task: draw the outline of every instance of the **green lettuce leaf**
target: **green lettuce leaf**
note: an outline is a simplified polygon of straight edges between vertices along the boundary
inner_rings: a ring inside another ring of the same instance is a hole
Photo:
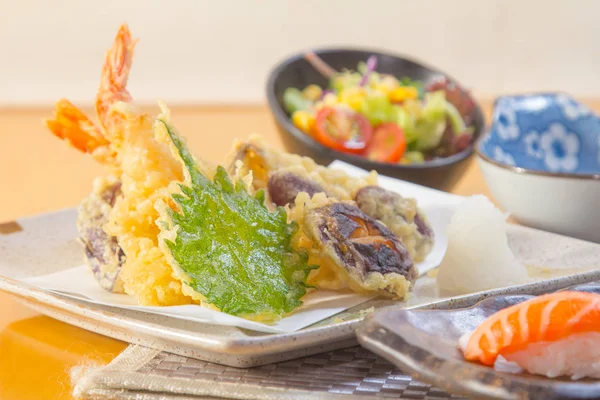
[[[398,115],[400,111],[400,107],[391,103],[386,96],[367,96],[361,104],[360,112],[365,116],[373,126],[386,122],[395,122],[399,119]]]
[[[283,98],[284,106],[287,111],[292,114],[296,111],[308,110],[313,104],[310,100],[306,98],[300,90],[296,88],[288,88],[284,91]]]
[[[422,151],[433,149],[439,145],[443,135],[446,125],[446,116],[447,110],[444,90],[443,91],[431,92],[425,94],[425,104],[420,117],[416,122],[414,130],[415,142],[415,149]]]
[[[419,102],[413,101],[406,101],[402,106],[398,106],[398,110],[396,122],[404,131],[406,140],[409,145],[415,142],[417,138],[418,133],[416,130],[416,124],[419,116],[421,112],[421,107]]]
[[[221,311],[246,318],[265,321],[274,321],[289,313],[302,304],[300,299],[306,292],[306,279],[311,269],[307,264],[307,255],[293,251],[289,243],[297,229],[296,223],[288,224],[286,212],[282,207],[270,212],[264,204],[264,192],[260,191],[254,196],[249,195],[241,180],[234,185],[225,169],[219,166],[213,181],[205,177],[191,154],[171,124],[163,119],[159,119],[165,126],[168,134],[178,152],[187,175],[185,184],[180,185],[182,194],[173,194],[172,198],[180,208],[180,213],[168,208],[166,225],[160,229],[176,230],[175,241],[165,239],[165,243],[173,259],[189,278],[188,285]]]
[[[465,133],[468,133],[468,130],[460,113],[454,105],[447,101],[446,102],[446,107],[448,118],[452,126],[454,135],[458,136]]]

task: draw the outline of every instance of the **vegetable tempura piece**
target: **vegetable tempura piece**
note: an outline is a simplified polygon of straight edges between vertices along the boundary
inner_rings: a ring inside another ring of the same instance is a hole
[[[123,282],[120,276],[122,266],[125,261],[125,255],[116,237],[110,235],[103,229],[110,219],[110,213],[117,199],[121,194],[121,183],[113,177],[95,179],[92,192],[81,204],[78,211],[77,225],[81,240],[85,247],[85,256],[95,278],[105,290],[117,293],[124,293]]]
[[[410,292],[418,274],[406,247],[395,235],[380,222],[368,216],[352,201],[339,201],[326,197],[321,193],[310,198],[305,192],[297,197],[295,206],[290,212],[291,218],[299,223],[301,230],[294,238],[294,245],[308,250],[310,255],[309,263],[318,264],[319,268],[310,273],[308,283],[324,289],[336,290],[347,288],[359,293],[380,295],[390,298],[405,299]]]
[[[270,147],[258,135],[253,135],[247,140],[236,143],[228,162],[230,174],[234,171],[239,161],[243,162],[242,173],[252,172],[253,176],[252,186],[254,190],[265,189],[268,202],[281,206],[294,206],[294,200],[299,193],[304,192],[312,196],[317,193],[325,193],[327,197],[343,201],[354,200],[359,208],[369,216],[382,221],[388,228],[404,242],[414,262],[423,261],[433,248],[434,234],[430,224],[422,210],[418,208],[415,199],[404,198],[398,194],[377,186],[377,174],[373,172],[365,177],[353,177],[342,171],[319,165],[310,158],[284,152]]]
[[[166,202],[156,205],[161,214],[161,227],[160,242],[162,249],[169,258],[176,275],[184,283],[184,292],[203,303],[213,306],[224,312],[246,318],[264,321],[275,321],[288,314],[301,304],[300,298],[306,293],[306,280],[311,268],[306,264],[307,254],[293,251],[290,242],[296,230],[296,224],[288,224],[286,212],[282,207],[270,212],[264,204],[264,192],[260,191],[254,196],[249,195],[242,179],[233,184],[225,169],[219,166],[213,182],[200,171],[199,166],[169,122],[163,117],[156,121],[157,135],[167,136],[172,142],[174,154],[179,157],[184,168],[185,180],[179,187],[179,191],[171,196],[175,207],[168,207]]]
[[[414,249],[413,254],[415,261],[422,261],[430,252],[434,243],[434,233],[428,220],[424,213],[417,206],[416,200],[411,198],[406,198],[397,193],[385,189],[377,186],[367,186],[362,188],[356,193],[355,200],[359,208],[368,215],[384,223],[388,229],[400,237],[408,249]]]

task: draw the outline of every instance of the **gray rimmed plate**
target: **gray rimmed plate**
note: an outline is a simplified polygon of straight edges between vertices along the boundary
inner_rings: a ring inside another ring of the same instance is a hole
[[[361,345],[392,362],[416,379],[438,386],[450,392],[463,394],[474,398],[491,399],[600,399],[600,381],[588,379],[573,381],[567,378],[553,379],[526,373],[516,374],[498,371],[493,368],[466,361],[457,347],[458,340],[464,334],[472,331],[488,317],[499,310],[529,299],[532,295],[510,295],[508,296],[494,296],[481,301],[473,306],[464,308],[465,304],[455,302],[446,309],[425,310],[421,309],[402,309],[392,308],[375,313],[364,321],[357,330],[357,336]],[[573,290],[600,293],[600,281],[569,287]]]
[[[446,298],[435,292],[435,279],[425,275],[419,278],[409,303],[402,303],[379,300],[365,303],[314,325],[294,332],[273,334],[180,319],[157,314],[97,304],[83,299],[70,297],[26,283],[26,279],[61,271],[81,265],[82,255],[75,226],[76,211],[72,209],[17,220],[8,224],[0,224],[0,290],[13,294],[29,306],[56,319],[122,340],[185,356],[237,367],[247,367],[268,364],[355,345],[355,329],[366,312],[393,304],[413,308],[450,308],[471,306],[486,297],[502,295],[534,294],[600,279],[600,245],[518,226],[510,226],[508,230],[509,245],[519,260],[526,265],[542,267],[532,281],[525,284],[463,296]]]

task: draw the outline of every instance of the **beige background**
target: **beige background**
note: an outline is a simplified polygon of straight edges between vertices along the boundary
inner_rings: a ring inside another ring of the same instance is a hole
[[[600,89],[600,0],[316,0],[107,0],[103,1],[83,0],[0,0],[0,104],[48,104],[59,96],[66,96],[78,102],[89,102],[96,87],[103,54],[121,22],[127,21],[136,36],[141,38],[131,80],[131,88],[137,99],[146,102],[161,98],[173,103],[229,103],[260,102],[263,97],[264,80],[270,68],[289,53],[313,46],[336,45],[373,46],[411,55],[445,70],[484,97],[510,92],[561,89],[586,98],[595,97]]]

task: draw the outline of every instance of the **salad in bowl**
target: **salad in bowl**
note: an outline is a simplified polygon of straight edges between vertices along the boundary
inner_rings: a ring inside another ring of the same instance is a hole
[[[448,157],[460,152],[473,144],[476,103],[465,90],[444,77],[428,82],[377,72],[377,56],[372,56],[357,65],[356,70],[335,70],[314,53],[310,52],[303,57],[328,81],[327,86],[311,84],[301,88],[289,87],[283,92],[283,104],[294,126],[326,147],[344,153],[361,157],[374,162],[393,164],[420,164],[430,160]]]

